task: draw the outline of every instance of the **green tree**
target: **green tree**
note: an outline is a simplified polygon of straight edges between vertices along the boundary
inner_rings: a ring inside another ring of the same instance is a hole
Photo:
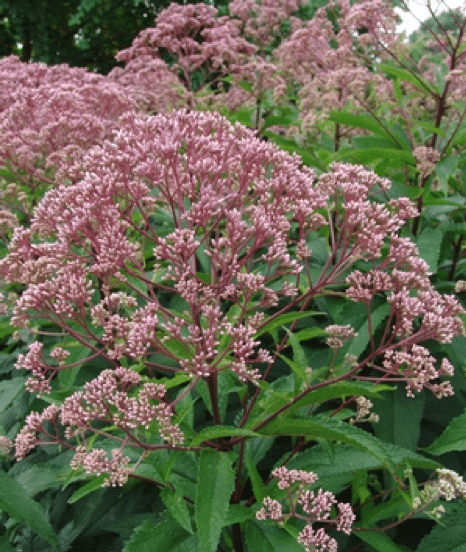
[[[465,17],[460,8],[446,10],[437,15],[433,12],[431,17],[422,22],[417,30],[412,33],[409,37],[409,42],[412,44],[419,40],[430,40],[436,35],[443,36],[447,31],[457,37],[461,25],[464,21]]]
[[[59,2],[52,0],[0,0],[0,56],[16,54],[24,61],[42,61],[50,64],[67,63],[73,66],[86,66],[91,70],[106,73],[116,65],[114,58],[116,52],[129,46],[139,31],[153,24],[156,13],[170,4],[170,0],[66,0]]]

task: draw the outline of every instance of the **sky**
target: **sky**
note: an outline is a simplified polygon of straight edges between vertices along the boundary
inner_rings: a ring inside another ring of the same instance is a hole
[[[405,30],[408,36],[419,27],[419,20],[422,21],[430,17],[430,13],[426,7],[428,0],[409,0],[407,3],[411,13],[408,13],[398,9],[396,11],[402,17],[403,21],[399,28],[400,31]],[[431,5],[435,12],[436,13],[440,13],[444,11],[448,8],[453,8],[465,5],[465,0],[431,0]]]

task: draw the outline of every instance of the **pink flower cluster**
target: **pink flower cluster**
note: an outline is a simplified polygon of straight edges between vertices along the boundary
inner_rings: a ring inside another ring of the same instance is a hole
[[[302,0],[262,0],[260,3],[255,0],[233,0],[229,5],[230,16],[238,18],[241,22],[241,31],[244,36],[262,48],[269,46],[281,35],[281,24],[285,21],[289,19],[296,25],[302,22],[294,17],[290,17],[295,12],[297,12],[300,6],[306,3]]]
[[[134,94],[139,104],[146,104],[146,109],[157,112],[187,104],[191,106],[196,102],[193,93],[208,84],[218,83],[220,78],[235,73],[256,50],[255,46],[241,37],[236,22],[228,17],[218,17],[216,8],[202,3],[181,5],[173,3],[156,17],[156,27],[143,30],[129,48],[118,53],[117,59],[126,63],[125,69],[117,68],[108,75],[121,84],[126,84],[130,93]],[[167,52],[175,57],[175,62],[170,66],[161,59],[161,51]],[[192,78],[196,71],[203,73],[202,84],[195,87]],[[156,87],[147,93],[144,89],[153,82]],[[149,68],[155,71],[149,73]],[[207,98],[199,101],[205,102]]]
[[[348,340],[358,335],[355,333],[353,328],[349,325],[330,325],[325,328],[325,331],[329,333],[329,337],[327,338],[326,343],[330,348],[336,350],[342,347],[344,343],[344,340]]]
[[[3,215],[5,230],[11,230],[18,222],[15,217],[24,224],[30,220],[34,206],[47,188],[56,186],[60,183],[71,183],[74,179],[69,170],[73,164],[78,164],[85,151],[94,145],[110,138],[116,131],[119,120],[124,113],[135,110],[135,103],[125,89],[106,77],[89,73],[81,69],[72,69],[65,65],[49,67],[43,64],[23,64],[13,57],[0,60],[0,74],[4,75],[7,82],[15,80],[13,87],[4,86],[4,90],[16,89],[17,93],[12,97],[0,99],[0,131],[2,138],[0,145],[0,166],[7,167],[13,176],[0,182],[0,202],[7,207]]]
[[[145,381],[135,370],[119,367],[112,370],[103,370],[98,377],[84,385],[84,391],[79,391],[66,398],[61,406],[51,405],[41,413],[33,412],[27,416],[25,425],[15,439],[15,454],[19,461],[38,445],[48,443],[39,438],[38,434],[46,435],[53,442],[58,442],[76,450],[72,464],[73,469],[84,468],[86,473],[98,475],[108,473],[103,485],[123,485],[134,468],[129,467],[130,458],[122,455],[124,448],[130,445],[149,450],[155,447],[152,443],[145,443],[137,432],[140,427],[148,429],[155,423],[161,438],[171,447],[183,443],[184,437],[177,424],[172,422],[173,414],[172,408],[165,396],[165,388],[162,384]],[[103,434],[122,443],[121,449],[112,450],[112,459],[108,460],[106,451],[94,448],[87,452],[86,437],[94,433]],[[123,431],[125,439],[100,430],[101,422],[113,425]],[[74,448],[68,441],[76,437],[80,443]],[[59,425],[65,427],[64,436],[60,431]],[[48,428],[47,423],[53,427],[52,433]]]
[[[121,449],[115,449],[111,450],[112,456],[111,460],[108,459],[107,452],[101,449],[92,449],[89,453],[84,446],[78,446],[75,455],[71,463],[71,468],[77,470],[83,467],[88,475],[92,475],[99,476],[104,473],[109,474],[103,481],[102,487],[113,486],[123,486],[127,481],[129,476],[133,470],[128,467],[130,459],[122,455]]]
[[[300,160],[256,138],[252,132],[215,114],[181,111],[169,116],[126,115],[115,138],[92,148],[83,156],[76,171],[84,174],[77,184],[50,189],[36,208],[29,228],[16,229],[6,258],[0,261],[0,274],[9,282],[20,282],[27,287],[14,305],[12,322],[26,328],[34,318],[46,319],[115,366],[123,359],[144,359],[149,370],[156,367],[147,358],[160,352],[193,378],[206,378],[220,370],[231,370],[243,381],[260,379],[260,365],[272,363],[272,356],[253,338],[261,324],[264,309],[276,307],[284,297],[299,301],[325,290],[360,259],[369,260],[373,267],[364,273],[356,269],[348,277],[347,297],[369,304],[377,294],[387,294],[393,331],[380,346],[403,350],[426,338],[446,342],[463,332],[461,305],[452,297],[441,295],[431,288],[426,266],[409,240],[398,238],[396,232],[417,211],[404,197],[384,205],[372,201],[371,194],[388,188],[389,182],[358,166],[334,164],[331,172],[316,177],[311,170],[301,166]],[[63,354],[54,364],[41,357],[39,343],[18,360],[18,366],[30,370],[29,389],[47,393],[52,375],[67,368]],[[302,271],[312,260],[312,252],[302,250],[311,234],[328,225],[332,247],[320,278],[298,291]],[[187,315],[181,316],[160,305],[157,293],[170,290],[185,302]],[[227,317],[218,303],[244,305],[238,318]],[[152,220],[156,212],[170,213],[162,236]],[[198,255],[201,249],[209,265],[209,278],[200,277]],[[409,371],[384,369],[393,377],[411,378]],[[141,251],[153,250],[152,264],[146,265]],[[173,338],[183,347],[175,351],[166,345]],[[381,253],[388,243],[388,254]]]
[[[350,105],[353,110],[361,110],[370,97],[375,86],[380,85],[384,79],[368,69],[369,58],[383,55],[396,38],[395,27],[397,17],[390,2],[386,0],[369,0],[350,4],[349,0],[336,0],[318,9],[311,20],[304,25],[297,27],[291,37],[280,45],[274,53],[280,71],[287,81],[298,87],[302,125],[304,131],[313,130],[317,122],[326,118],[331,110],[341,109]],[[338,27],[337,32],[327,15],[329,10],[335,13]],[[363,28],[367,29],[368,33],[360,35],[358,31]]]
[[[334,525],[337,530],[347,534],[351,533],[352,525],[356,517],[349,503],[339,503],[331,492],[319,489],[317,493],[305,487],[315,483],[319,479],[315,473],[302,470],[289,470],[283,466],[272,471],[272,476],[278,479],[278,489],[287,489],[287,501],[289,505],[289,512],[284,514],[281,502],[266,496],[263,501],[263,507],[256,512],[256,518],[260,520],[269,519],[280,522],[293,517],[304,520],[306,524],[297,537],[298,542],[304,546],[307,552],[320,551],[337,552],[337,541],[329,536],[323,527],[315,530],[314,523],[322,523],[329,527]],[[331,509],[336,506],[338,513],[336,518],[331,518]],[[297,505],[302,510],[302,514],[297,511]]]

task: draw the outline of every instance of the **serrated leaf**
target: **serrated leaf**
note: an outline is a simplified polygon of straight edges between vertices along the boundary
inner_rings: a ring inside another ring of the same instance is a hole
[[[448,181],[450,177],[454,177],[458,170],[458,165],[462,159],[463,156],[459,155],[453,155],[443,159],[436,164],[435,169],[435,173],[437,177],[439,185],[439,189],[446,194],[448,193],[449,187]]]
[[[0,412],[4,410],[24,389],[25,378],[21,377],[17,377],[10,380],[4,381],[1,382],[0,395]]]
[[[261,476],[260,475],[247,450],[246,451],[244,457],[245,464],[252,486],[255,498],[258,503],[262,503],[262,501],[268,494],[266,487]]]
[[[376,437],[380,438],[385,441],[398,445],[410,450],[416,450],[420,432],[421,422],[423,414],[425,401],[425,394],[419,394],[414,402],[412,398],[406,396],[405,387],[402,385],[397,387],[393,393],[382,401],[376,401],[374,405],[374,412],[379,415],[379,422],[373,426]]]
[[[178,522],[183,529],[192,534],[193,534],[193,531],[191,523],[191,518],[184,498],[179,492],[168,487],[166,487],[161,490],[160,495],[161,498],[174,520]]]
[[[380,521],[384,521],[400,517],[398,516],[408,514],[411,510],[411,503],[406,500],[406,493],[399,491],[394,491],[392,495],[388,501],[374,506],[364,513],[363,519],[361,520],[360,525],[368,527],[372,527]]]
[[[0,539],[0,549],[4,552],[15,552],[16,549],[10,544],[8,535],[3,535]]]
[[[241,523],[254,517],[254,510],[243,505],[239,504],[231,504],[228,510],[224,525],[227,527],[237,523]]]
[[[386,159],[392,162],[397,162],[396,166],[403,164],[408,164],[415,165],[416,160],[415,159],[411,152],[405,150],[393,148],[378,148],[370,147],[362,150],[355,150],[351,148],[340,151],[342,152],[336,157],[339,159],[344,159],[350,157],[360,162],[371,162],[377,159]]]
[[[299,342],[306,340],[312,339],[317,337],[321,337],[328,336],[328,332],[321,328],[315,327],[311,327],[313,328],[309,328],[303,329],[298,331],[294,334]]]
[[[289,364],[297,376],[302,380],[306,380],[306,374],[305,370],[308,364],[304,350],[299,341],[294,333],[284,326],[282,328],[287,332],[289,341],[291,345],[293,353],[293,357],[294,363]],[[280,356],[284,361],[285,359],[281,354]]]
[[[260,435],[249,429],[239,428],[232,426],[228,426],[213,426],[202,429],[193,439],[189,445],[193,447],[198,446],[203,442],[208,440],[215,439],[223,437],[235,436],[240,437],[258,437]]]
[[[122,552],[152,552],[156,551],[171,552],[179,550],[178,546],[185,541],[190,535],[180,527],[176,521],[167,516],[166,520],[155,525],[152,521],[147,520],[137,527],[131,537],[125,544]]]
[[[13,479],[4,471],[0,470],[0,509],[16,520],[23,521],[38,535],[47,542],[51,544],[54,549],[58,550],[58,545],[57,536],[50,523],[39,504],[27,495],[26,491]]]
[[[299,400],[286,410],[287,414],[293,412],[303,407],[337,398],[342,398],[352,396],[380,397],[380,393],[387,391],[394,391],[397,387],[385,385],[374,385],[373,383],[344,381],[341,381],[310,392]]]
[[[318,158],[311,154],[309,150],[302,147],[292,140],[287,139],[280,136],[267,130],[263,132],[263,137],[269,138],[273,142],[276,144],[283,150],[293,154],[294,153],[300,156],[302,160],[305,165],[318,168],[324,171],[326,170],[326,165],[321,162]]]
[[[229,505],[230,498],[234,488],[234,472],[231,467],[232,459],[230,455],[209,450],[202,450],[200,455],[195,502],[195,515],[200,549],[204,552],[216,552],[222,530]]]
[[[289,462],[288,467],[294,469],[315,470],[320,479],[333,479],[340,474],[352,474],[362,470],[374,470],[383,468],[383,462],[368,451],[354,445],[346,444],[335,444],[322,441],[317,445],[298,454]],[[406,467],[407,463],[412,467],[420,467],[432,470],[441,467],[440,463],[426,458],[416,453],[386,442],[385,447],[394,465]]]
[[[368,452],[380,460],[383,465],[392,472],[394,472],[394,454],[399,452],[402,447],[394,448],[360,428],[350,424],[330,418],[325,414],[320,414],[312,417],[281,418],[275,419],[260,429],[255,429],[264,435],[281,436],[298,436],[305,435],[313,439],[325,439],[331,441],[338,441],[351,444]],[[410,450],[405,452],[409,454]]]
[[[424,536],[416,551],[417,552],[466,552],[466,503],[463,501],[453,504],[445,504],[446,512],[441,519],[441,525],[436,525],[429,534]]]
[[[462,451],[466,450],[466,411],[462,414],[452,419],[451,421],[439,437],[428,447],[423,449],[424,451],[437,456],[453,451]]]
[[[431,132],[439,135],[445,138],[447,138],[447,133],[446,135],[445,131],[431,123],[427,122],[420,121],[416,121],[416,125],[427,130]]]

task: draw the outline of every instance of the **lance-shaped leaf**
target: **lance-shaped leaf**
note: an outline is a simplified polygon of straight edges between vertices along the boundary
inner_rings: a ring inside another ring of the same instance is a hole
[[[256,431],[265,435],[276,436],[299,436],[304,435],[314,439],[324,439],[330,441],[337,441],[351,444],[368,452],[380,460],[383,466],[395,474],[395,463],[399,462],[400,451],[405,451],[407,459],[414,453],[400,447],[396,447],[382,441],[360,428],[350,424],[330,418],[325,414],[320,414],[312,417],[279,418],[275,419]],[[428,458],[425,463],[429,463]]]
[[[428,447],[422,450],[424,450],[429,453],[438,456],[453,451],[462,451],[466,450],[466,412],[465,412],[452,420],[440,436]]]
[[[0,509],[16,520],[23,521],[29,525],[33,531],[43,539],[52,545],[54,549],[58,550],[57,536],[39,504],[27,495],[26,491],[13,479],[6,473],[0,470]]]
[[[203,449],[200,454],[197,485],[196,485],[195,508],[195,517],[200,550],[204,552],[216,552],[220,537],[221,531],[224,526],[231,495],[234,489],[234,473],[231,466],[233,458],[228,454]]]

